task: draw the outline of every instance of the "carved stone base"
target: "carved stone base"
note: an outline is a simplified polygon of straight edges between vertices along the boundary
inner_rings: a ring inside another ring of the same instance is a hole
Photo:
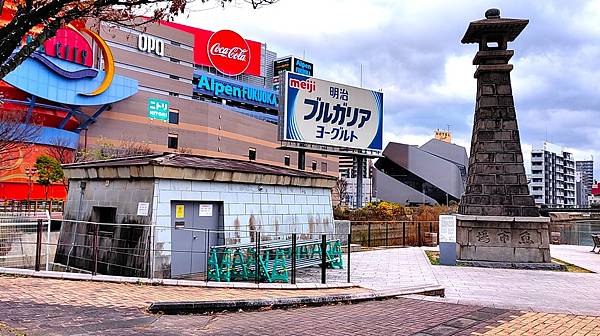
[[[520,263],[551,263],[548,229],[550,219],[545,217],[524,217],[490,216],[457,215],[457,240],[458,250],[457,259],[463,261],[478,261]]]

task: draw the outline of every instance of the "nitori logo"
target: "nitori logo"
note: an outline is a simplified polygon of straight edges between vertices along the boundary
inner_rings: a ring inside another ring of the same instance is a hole
[[[294,88],[307,91],[310,93],[314,92],[316,89],[316,85],[314,81],[309,79],[305,80],[301,80],[290,78],[289,86],[293,88]]]

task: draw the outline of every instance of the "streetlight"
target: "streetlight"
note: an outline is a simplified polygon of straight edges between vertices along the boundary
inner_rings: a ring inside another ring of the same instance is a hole
[[[26,176],[28,177],[28,199],[27,197],[28,203],[27,205],[28,213],[31,209],[31,204],[30,204],[32,185],[32,180],[33,176],[37,173],[37,169],[35,168],[29,168],[29,167],[25,169]]]

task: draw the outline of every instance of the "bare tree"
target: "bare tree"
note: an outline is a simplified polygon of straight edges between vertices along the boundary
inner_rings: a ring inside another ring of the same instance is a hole
[[[64,138],[56,137],[50,140],[51,147],[48,150],[48,154],[57,160],[62,164],[66,164],[74,162],[75,157],[74,155],[76,150],[69,148],[70,142]]]
[[[187,5],[195,0],[57,0],[7,0],[0,3],[15,11],[11,21],[0,28],[0,79],[13,70],[42,45],[44,41],[54,36],[58,29],[76,20],[83,21],[91,19],[117,23],[132,26],[137,26],[159,20],[170,20],[175,16],[185,11]],[[244,0],[256,8],[276,2],[278,0]],[[39,32],[25,44],[19,48],[26,35],[31,34],[35,29]],[[201,0],[202,3],[215,1],[223,6],[232,0]]]
[[[15,161],[19,159],[23,154],[22,152],[32,145],[39,136],[40,127],[32,122],[26,119],[26,113],[21,111],[11,111],[0,108],[0,168],[10,166]]]
[[[346,201],[348,197],[348,184],[346,180],[347,179],[339,178],[336,181],[336,183],[333,188],[334,195],[337,196],[338,200],[338,207],[342,206]]]
[[[154,152],[147,143],[142,143],[131,140],[124,139],[117,145],[107,140],[102,140],[96,145],[89,148],[80,148],[76,155],[75,161],[78,162],[104,160],[119,158],[153,154]]]

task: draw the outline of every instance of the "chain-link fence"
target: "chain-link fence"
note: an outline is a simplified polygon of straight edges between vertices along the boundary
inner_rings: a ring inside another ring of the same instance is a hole
[[[50,268],[50,262],[53,257],[54,251],[52,241],[58,237],[50,232],[50,216],[48,212],[12,212],[0,214],[0,267],[35,269],[37,270]]]
[[[153,225],[101,223],[81,221],[40,219],[30,216],[3,216],[0,228],[0,258],[5,257],[0,267],[40,269],[56,271],[152,278],[169,278],[226,282],[239,281],[263,283],[330,282],[350,282],[350,250],[347,243],[352,240],[350,233],[331,233],[323,232],[301,233],[231,230],[213,230]]]

